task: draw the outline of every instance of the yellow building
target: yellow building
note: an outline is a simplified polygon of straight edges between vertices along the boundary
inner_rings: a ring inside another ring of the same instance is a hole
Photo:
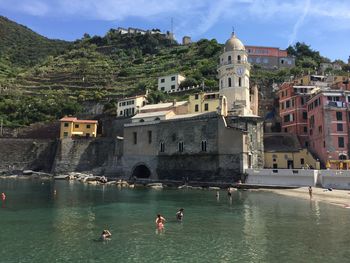
[[[265,133],[264,136],[264,168],[271,169],[319,169],[320,165],[319,163],[308,150],[301,147],[296,135],[285,133]]]
[[[65,117],[61,119],[60,120],[60,139],[66,138],[70,138],[74,136],[89,137],[96,137],[97,133],[97,127],[98,121],[94,120],[78,120],[77,118],[73,117]]]
[[[206,93],[202,92],[201,93],[197,93],[189,96],[188,112],[189,114],[207,112],[211,112],[216,111],[218,106],[219,106],[219,92]]]

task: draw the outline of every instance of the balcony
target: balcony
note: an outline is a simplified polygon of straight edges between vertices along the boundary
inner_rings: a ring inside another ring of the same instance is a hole
[[[328,101],[326,105],[325,104],[325,108],[350,108],[350,104],[346,102],[338,101]]]

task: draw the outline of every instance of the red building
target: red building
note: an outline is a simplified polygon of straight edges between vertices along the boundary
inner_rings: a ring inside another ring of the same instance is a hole
[[[349,146],[349,140],[350,118],[349,113],[350,91],[342,90],[320,90],[307,102],[309,122],[308,124],[309,132],[310,150],[315,153],[323,164],[329,168],[336,169],[350,169]]]
[[[288,55],[286,50],[280,50],[279,48],[273,47],[251,46],[245,46],[248,54],[248,62],[252,64],[258,65],[263,68],[270,69],[286,68],[290,68],[295,66],[295,58]]]
[[[283,132],[291,133],[297,135],[299,140],[302,147],[308,147],[308,128],[307,117],[307,100],[310,96],[312,91],[317,87],[313,86],[294,86],[293,83],[283,83],[280,88],[278,92],[279,102],[279,111],[281,119],[281,128]]]

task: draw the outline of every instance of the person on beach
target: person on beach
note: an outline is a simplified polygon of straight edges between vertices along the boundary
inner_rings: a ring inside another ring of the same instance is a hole
[[[163,230],[164,228],[164,226],[166,219],[159,214],[158,214],[155,222],[158,230]]]
[[[311,199],[312,197],[312,187],[310,185],[308,189],[309,193]]]
[[[106,241],[104,240],[108,240],[110,239],[112,235],[109,230],[103,230],[101,234],[101,240]]]
[[[182,208],[180,208],[176,214],[176,218],[178,221],[182,221],[184,214],[183,215],[184,209]]]

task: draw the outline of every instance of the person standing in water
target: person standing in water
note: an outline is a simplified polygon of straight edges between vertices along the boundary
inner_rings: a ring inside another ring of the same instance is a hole
[[[308,191],[309,191],[310,199],[312,198],[312,188],[313,187],[309,186]]]
[[[178,221],[182,221],[184,214],[183,215],[184,209],[182,208],[180,208],[176,214],[176,218]]]
[[[158,214],[156,219],[155,222],[158,230],[163,230],[164,228],[164,226],[166,219],[159,214]]]
[[[5,201],[6,200],[6,196],[4,192],[3,193],[2,191],[1,196],[2,201]]]

